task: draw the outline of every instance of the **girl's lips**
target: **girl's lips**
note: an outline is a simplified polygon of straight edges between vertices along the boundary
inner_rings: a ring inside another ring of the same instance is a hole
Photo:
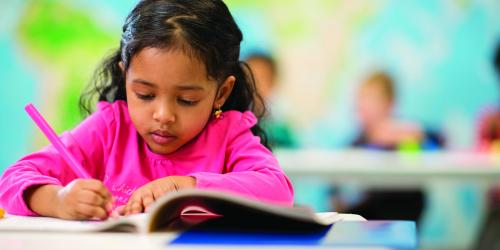
[[[173,136],[163,135],[155,133],[152,133],[151,135],[154,142],[158,144],[166,144],[174,140],[176,138]]]

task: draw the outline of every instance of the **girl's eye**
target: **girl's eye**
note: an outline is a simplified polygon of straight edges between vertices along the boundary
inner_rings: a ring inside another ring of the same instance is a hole
[[[188,106],[192,106],[196,105],[198,101],[195,101],[183,99],[178,99],[178,102],[182,105]]]
[[[139,99],[148,101],[153,99],[155,96],[152,94],[142,94],[136,93],[137,98],[139,98]]]

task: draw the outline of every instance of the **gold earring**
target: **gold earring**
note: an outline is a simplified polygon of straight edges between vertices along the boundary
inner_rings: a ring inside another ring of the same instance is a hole
[[[216,119],[219,119],[221,117],[222,113],[222,111],[220,107],[219,107],[214,111],[214,115]]]

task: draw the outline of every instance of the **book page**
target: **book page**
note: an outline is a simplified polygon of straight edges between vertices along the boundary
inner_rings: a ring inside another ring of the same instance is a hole
[[[21,216],[8,215],[4,218],[0,219],[0,231],[40,231],[51,232],[49,231],[58,232],[93,232],[102,231],[125,232],[141,232],[145,231],[147,218],[147,214],[140,214],[117,218],[119,219],[110,218],[104,221],[80,221],[57,219],[59,218],[43,217]]]
[[[323,212],[321,213],[316,213],[316,216],[319,223],[324,224],[326,225],[335,223],[341,221],[367,221],[362,216],[355,214],[345,214],[334,212]]]
[[[192,189],[190,190],[183,190],[166,195],[155,202],[151,212],[148,232],[184,230],[195,226],[213,230],[244,230],[257,231],[261,230],[276,231],[304,231],[321,230],[338,221],[347,220],[365,220],[360,216],[355,215],[349,216],[334,213],[315,214],[310,207],[293,207],[271,204],[224,192]]]
[[[241,227],[246,227],[249,223],[256,227],[259,222],[265,223],[279,223],[283,221],[295,221],[297,225],[302,223],[320,226],[320,224],[312,210],[304,207],[291,207],[274,205],[250,199],[237,195],[224,192],[193,189],[189,189],[169,194],[156,201],[151,211],[150,231],[167,230],[166,231],[184,229],[192,225],[178,216],[189,207],[198,207],[194,210],[205,210],[210,212],[207,214],[216,214],[240,224]]]

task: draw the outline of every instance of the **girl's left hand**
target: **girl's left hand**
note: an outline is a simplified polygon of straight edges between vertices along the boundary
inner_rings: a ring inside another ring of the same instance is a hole
[[[156,200],[167,193],[176,191],[181,189],[190,188],[194,188],[196,184],[196,180],[194,177],[186,176],[169,176],[152,181],[145,185],[134,191],[129,200],[126,204],[117,208],[116,211],[119,215],[127,215],[139,213],[147,211],[150,205]]]

